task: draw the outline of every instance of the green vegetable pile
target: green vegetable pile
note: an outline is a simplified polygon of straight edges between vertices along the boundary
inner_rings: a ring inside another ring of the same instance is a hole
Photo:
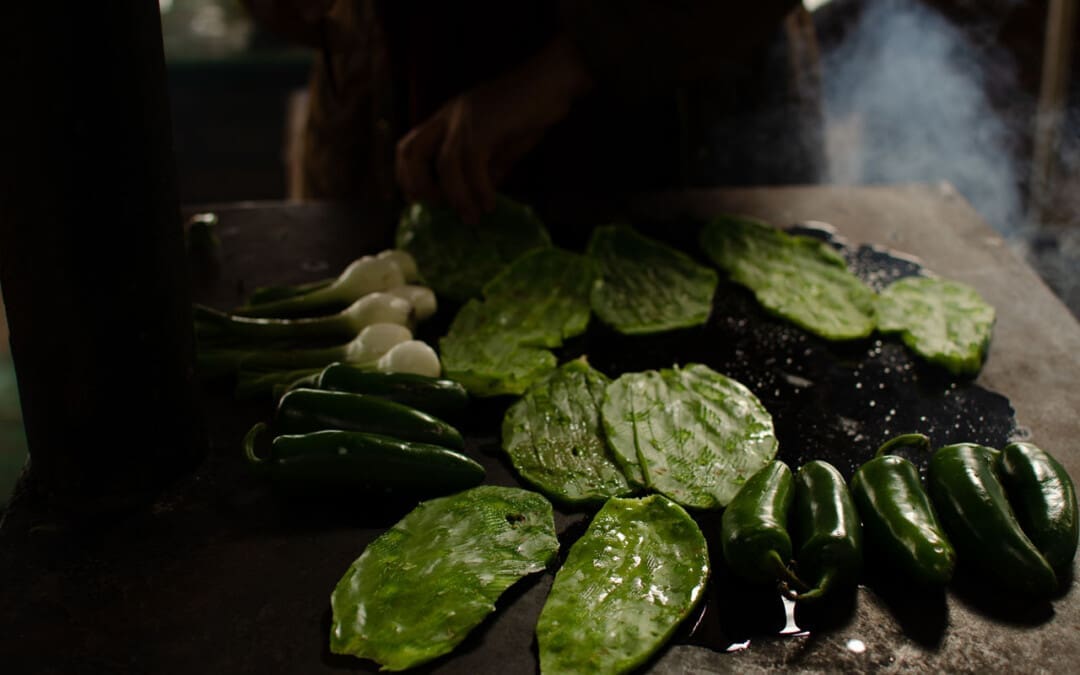
[[[475,396],[518,395],[554,369],[558,362],[550,350],[586,330],[592,311],[621,334],[643,334],[701,325],[707,321],[718,279],[715,271],[694,262],[685,254],[637,232],[628,225],[596,227],[585,256],[553,248],[545,228],[531,210],[501,197],[495,210],[474,226],[462,222],[450,211],[418,203],[407,209],[398,226],[397,245],[415,255],[422,275],[440,293],[464,303],[439,346],[447,375],[463,383]]]
[[[278,402],[272,427],[275,435],[268,454],[260,454],[255,447],[258,436],[268,427],[261,421],[250,430],[244,442],[245,455],[252,467],[284,491],[301,494],[357,491],[378,494],[392,492],[423,496],[445,494],[478,485],[486,475],[483,467],[463,453],[464,442],[458,430],[425,410],[451,414],[464,408],[468,395],[458,383],[406,373],[375,373],[338,362],[329,366],[301,386],[287,391]]]
[[[894,282],[878,296],[849,270],[843,257],[827,244],[811,237],[788,234],[757,220],[722,215],[706,224],[701,233],[700,244],[707,255],[731,276],[732,280],[752,290],[764,309],[790,321],[812,333],[829,340],[864,339],[876,329],[884,333],[899,333],[904,343],[919,356],[957,376],[976,376],[984,364],[994,321],[994,310],[973,289],[959,282],[927,277],[909,277]]]
[[[437,353],[426,344],[413,338],[412,327],[436,312],[436,299],[430,289],[412,283],[419,279],[415,261],[405,250],[387,250],[373,256],[362,256],[347,267],[337,278],[293,286],[277,286],[256,290],[248,304],[229,313],[196,304],[194,310],[197,341],[197,370],[203,378],[234,378],[237,396],[246,397],[278,392],[297,380],[311,376],[332,362],[346,362],[371,371],[402,372],[438,377],[442,369]]]
[[[553,499],[565,503],[589,503],[642,490],[658,492],[691,509],[720,509],[728,503],[742,483],[776,454],[777,444],[770,415],[747,387],[700,364],[638,373],[627,373],[612,382],[582,361],[573,361],[531,387],[523,398],[509,408],[503,420],[503,447],[521,476]]]
[[[930,452],[930,439],[920,434],[904,434],[882,444],[875,457],[861,466],[851,479],[850,493],[836,469],[818,460],[803,466],[794,481],[786,464],[772,462],[748,480],[722,516],[722,537],[725,560],[735,573],[754,583],[779,582],[785,594],[798,601],[817,601],[836,588],[855,586],[862,563],[864,538],[868,549],[898,576],[921,587],[939,587],[951,582],[959,564],[989,578],[1001,592],[1025,599],[1044,599],[1054,594],[1069,577],[1069,569],[1075,555],[1080,528],[1075,489],[1066,471],[1050,454],[1029,443],[1012,443],[1000,451],[970,443],[950,444],[932,452],[926,489],[913,463],[894,452]],[[788,529],[789,515],[794,523],[794,540]]]
[[[593,267],[584,256],[554,248],[535,249],[515,261],[484,286],[484,301],[473,299],[466,303],[457,314],[447,334],[439,343],[447,376],[463,383],[476,396],[523,393],[529,384],[556,368],[557,359],[550,349],[561,346],[564,340],[585,332],[590,318],[589,295],[595,276]]]
[[[330,650],[374,661],[387,671],[414,668],[450,652],[492,612],[501,595],[521,578],[552,567],[559,549],[550,499],[574,508],[599,508],[558,569],[535,628],[541,673],[628,672],[649,662],[697,606],[712,570],[707,539],[692,513],[721,510],[717,546],[729,571],[751,584],[773,584],[790,599],[807,604],[856,587],[866,554],[879,556],[901,578],[933,588],[949,583],[959,565],[988,575],[1001,588],[1019,596],[1046,598],[1060,589],[1075,556],[1080,521],[1073,484],[1062,466],[1035,445],[1015,442],[1000,451],[968,443],[944,446],[931,455],[927,485],[900,451],[929,453],[929,438],[911,433],[887,441],[847,482],[836,468],[822,461],[808,461],[794,473],[780,460],[771,414],[746,386],[699,363],[621,374],[612,380],[581,358],[560,365],[554,350],[587,330],[592,312],[616,332],[633,335],[702,325],[709,317],[718,276],[684,254],[621,225],[596,228],[585,255],[557,249],[532,210],[501,197],[494,212],[468,227],[449,211],[419,204],[406,209],[398,228],[398,250],[360,259],[337,278],[298,286],[261,289],[233,315],[199,307],[200,366],[210,373],[239,373],[239,393],[274,392],[278,399],[268,451],[255,447],[267,424],[256,423],[243,442],[249,464],[283,490],[295,493],[403,494],[427,499],[366,547],[333,589]],[[926,278],[901,279],[877,295],[849,271],[842,255],[818,240],[783,233],[755,220],[726,217],[708,223],[701,233],[702,250],[737,282],[751,289],[765,309],[829,340],[848,340],[891,331],[925,359],[959,375],[975,375],[985,359],[995,314],[972,289],[955,282]],[[463,435],[448,422],[465,409],[469,392],[476,396],[515,395],[502,420],[502,447],[521,480],[543,493],[485,484],[485,469],[465,453]],[[440,344],[434,372],[422,372],[423,355],[390,356],[412,337],[409,327],[435,310],[419,280],[462,304]],[[309,339],[346,343],[304,346]]]
[[[459,302],[478,297],[485,285],[507,265],[533,249],[551,247],[551,242],[547,230],[531,208],[499,195],[494,211],[483,215],[475,225],[465,224],[451,209],[422,203],[413,204],[404,211],[397,229],[396,246],[413,256],[426,281],[438,295]]]

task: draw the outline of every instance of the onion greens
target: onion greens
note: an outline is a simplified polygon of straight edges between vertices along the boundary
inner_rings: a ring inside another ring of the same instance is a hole
[[[348,338],[356,335],[369,325],[380,323],[390,323],[406,326],[410,324],[414,314],[413,304],[394,293],[375,292],[364,296],[340,312],[328,316],[294,319],[263,318],[231,315],[202,305],[195,305],[196,331],[200,338],[212,338],[216,336],[240,337],[261,340],[271,340],[317,338]]]
[[[236,372],[242,369],[293,370],[322,367],[336,361],[375,366],[380,358],[396,345],[412,339],[412,332],[407,328],[398,324],[378,323],[366,327],[352,340],[346,343],[329,347],[294,349],[228,348],[201,348],[196,356],[199,372],[205,376],[221,375]]]
[[[351,263],[337,278],[324,285],[320,282],[303,286],[291,296],[238,308],[234,314],[245,316],[278,317],[290,317],[323,313],[338,310],[373,292],[386,290],[403,285],[409,280],[417,280],[416,263],[409,254],[403,251],[390,250],[374,256],[364,256]],[[278,288],[278,295],[288,295],[289,291]]]

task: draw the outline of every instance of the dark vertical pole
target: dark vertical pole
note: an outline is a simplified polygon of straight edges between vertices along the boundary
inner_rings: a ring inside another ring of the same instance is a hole
[[[139,503],[198,460],[205,446],[192,369],[193,346],[181,227],[179,219],[158,1],[154,0],[98,2],[14,2],[0,3],[0,85],[6,93],[0,107],[0,281],[7,306],[11,343],[31,458],[30,485],[55,505],[70,511],[99,511]]]

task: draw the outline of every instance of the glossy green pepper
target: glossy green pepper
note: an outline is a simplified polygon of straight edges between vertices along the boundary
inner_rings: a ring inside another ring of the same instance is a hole
[[[1016,516],[1027,535],[1054,569],[1061,573],[1070,566],[1077,548],[1079,523],[1076,492],[1073,483],[1064,467],[1045,451],[1029,443],[1018,442],[1007,445],[998,457],[997,468]]]
[[[814,587],[800,594],[795,598],[801,601],[813,601],[828,594],[834,587],[855,585],[862,565],[862,525],[844,478],[836,468],[824,461],[811,461],[800,468],[794,479],[795,487],[793,519],[797,561],[799,576]]]
[[[930,493],[944,524],[965,563],[982,570],[1006,588],[1019,592],[1044,597],[1053,593],[1057,586],[1056,576],[1050,565],[1024,533],[1011,508],[1004,489],[995,472],[996,450],[975,444],[963,443],[941,447],[932,457],[929,467],[929,481]]]
[[[897,447],[912,446],[929,451],[929,439],[921,434],[909,434],[894,438],[882,445],[875,457],[861,466],[851,480],[851,494],[863,523],[866,545],[880,551],[895,568],[921,583],[929,585],[944,585],[951,580],[956,565],[956,554],[937,518],[935,511],[913,464],[900,456],[887,454]]]
[[[788,568],[792,555],[792,545],[787,529],[788,514],[793,500],[793,478],[787,464],[777,460],[768,464],[752,475],[738,491],[723,513],[721,523],[723,553],[728,565],[734,573],[752,582],[765,583],[778,580],[800,589],[805,589],[806,585]]]
[[[434,444],[460,450],[464,445],[462,436],[454,427],[428,414],[402,404],[376,396],[310,389],[297,389],[287,392],[279,401],[275,418],[275,431],[279,434],[299,434],[328,429],[360,431],[406,440]]]
[[[390,373],[367,370],[345,363],[335,363],[328,366],[312,379],[313,388],[373,395],[392,400],[442,418],[460,413],[467,407],[469,400],[468,393],[461,384],[452,380],[398,372]]]
[[[325,490],[396,491],[427,495],[447,494],[478,485],[484,479],[485,471],[477,462],[456,451],[436,445],[405,441],[363,432],[331,430],[295,435],[281,435],[274,438],[268,456],[260,457],[255,448],[257,437],[267,426],[259,422],[246,435],[243,445],[246,459],[279,487],[296,492],[320,492]]]

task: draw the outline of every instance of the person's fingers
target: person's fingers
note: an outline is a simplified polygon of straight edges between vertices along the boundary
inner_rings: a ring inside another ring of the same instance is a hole
[[[445,116],[437,114],[412,130],[399,141],[396,148],[395,165],[395,173],[399,186],[407,201],[438,200],[440,196],[440,190],[432,171],[435,158],[444,141],[446,130]]]

